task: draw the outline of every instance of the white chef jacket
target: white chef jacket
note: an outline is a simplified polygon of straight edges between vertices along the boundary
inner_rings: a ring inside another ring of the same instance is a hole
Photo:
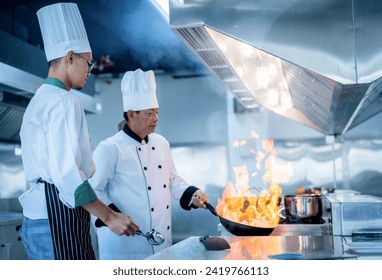
[[[100,259],[142,259],[160,250],[172,245],[171,224],[171,195],[178,200],[189,186],[177,173],[171,153],[169,143],[163,136],[153,133],[148,136],[148,144],[143,139],[141,144],[121,130],[113,136],[101,142],[94,151],[94,158],[96,166],[96,172],[89,180],[99,198],[107,205],[113,204],[123,213],[130,216],[144,233],[153,229],[160,232],[165,238],[165,242],[161,245],[157,246],[150,245],[144,237],[136,235],[133,237],[116,235],[106,227],[97,228]]]
[[[20,196],[19,200],[23,208],[23,215],[31,219],[48,219],[44,188],[44,184],[36,182],[39,178],[56,186],[60,193],[60,200],[65,203],[68,207],[73,208],[90,202],[96,198],[93,190],[87,180],[95,171],[87,125],[83,108],[76,96],[66,90],[62,82],[48,77],[44,84],[36,91],[27,108],[24,115],[20,133],[22,154],[22,158],[26,179],[29,184],[29,189]]]

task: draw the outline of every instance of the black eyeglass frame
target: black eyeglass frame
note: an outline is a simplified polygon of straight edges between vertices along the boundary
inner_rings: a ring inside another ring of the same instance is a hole
[[[77,53],[74,53],[75,55],[80,57],[86,61],[88,68],[88,73],[89,73],[93,70],[95,66],[95,62],[89,62],[86,58],[81,55]]]

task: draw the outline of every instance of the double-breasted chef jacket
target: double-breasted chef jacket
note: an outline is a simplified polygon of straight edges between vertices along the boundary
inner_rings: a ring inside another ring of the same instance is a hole
[[[97,195],[105,204],[131,217],[134,223],[138,225],[143,233],[154,229],[162,234],[165,238],[165,242],[158,246],[152,246],[143,236],[118,236],[104,226],[97,229],[99,252],[100,259],[143,259],[167,247],[172,245],[171,220],[171,196],[179,200],[182,208],[189,210],[197,207],[189,205],[193,193],[198,189],[187,184],[177,173],[168,142],[163,136],[153,133],[142,139],[125,125],[123,129],[111,137],[101,142],[94,151],[94,159],[96,167],[96,172],[89,180]],[[101,222],[97,219],[96,224]]]

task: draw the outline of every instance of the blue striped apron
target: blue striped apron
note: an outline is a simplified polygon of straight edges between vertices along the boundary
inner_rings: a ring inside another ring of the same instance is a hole
[[[53,242],[54,254],[56,260],[95,260],[95,254],[91,243],[90,228],[90,213],[81,207],[71,208],[67,207],[59,198],[59,191],[55,186],[44,181],[45,185],[46,205],[47,203],[48,216]]]

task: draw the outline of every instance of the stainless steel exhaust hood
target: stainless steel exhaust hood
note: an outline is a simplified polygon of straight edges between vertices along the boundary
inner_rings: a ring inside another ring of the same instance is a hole
[[[169,0],[169,25],[185,42],[226,85],[231,92],[248,108],[262,106],[283,116],[299,122],[325,134],[332,135],[343,135],[350,129],[382,111],[382,100],[380,96],[382,89],[382,35],[378,31],[382,23],[382,2],[376,1],[323,0],[319,1],[307,0],[234,0]]]

